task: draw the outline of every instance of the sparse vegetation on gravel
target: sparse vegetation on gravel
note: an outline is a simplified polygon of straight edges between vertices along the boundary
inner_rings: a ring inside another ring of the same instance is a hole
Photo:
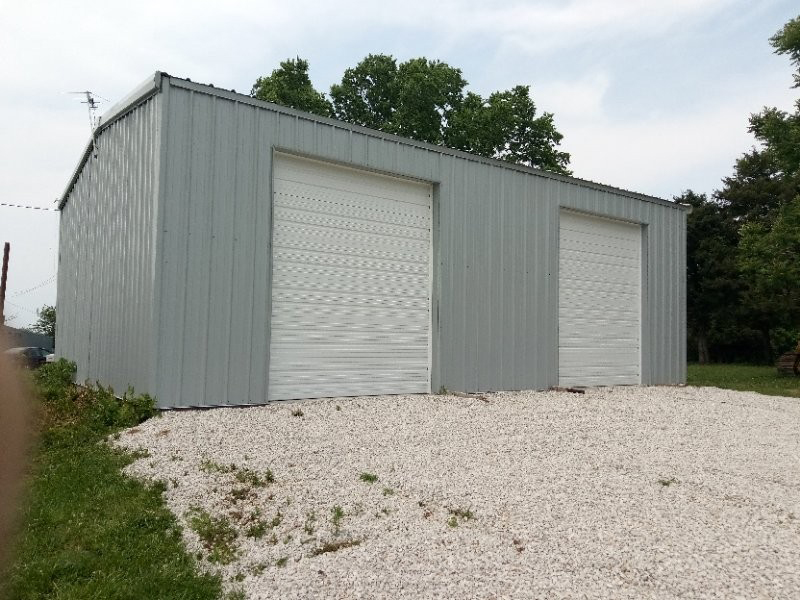
[[[699,589],[710,597],[800,597],[800,504],[797,484],[800,474],[800,404],[797,400],[712,388],[668,386],[587,389],[582,395],[554,391],[485,394],[486,398],[463,396],[403,396],[305,401],[303,419],[289,419],[286,406],[167,413],[158,424],[144,423],[136,433],[123,432],[117,443],[151,453],[126,469],[137,476],[179,482],[164,493],[169,504],[180,518],[194,504],[216,517],[226,517],[238,534],[236,559],[220,569],[228,590],[242,589],[253,599],[269,595],[282,598],[347,597],[360,588],[376,598],[509,596],[514,597],[658,598],[697,597]],[[238,481],[234,474],[245,465],[255,473],[275,472],[274,482],[261,488]],[[187,529],[183,536],[191,551],[208,555],[197,534]],[[200,459],[239,467],[226,473],[204,471]],[[245,487],[251,491],[234,505],[229,502],[231,489]],[[186,461],[170,460],[177,453]]]

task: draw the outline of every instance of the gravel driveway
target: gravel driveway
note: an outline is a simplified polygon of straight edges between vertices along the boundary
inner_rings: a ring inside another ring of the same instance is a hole
[[[222,572],[228,591],[242,590],[251,598],[800,598],[800,400],[709,388],[673,387],[627,387],[591,389],[584,395],[561,392],[494,393],[478,399],[447,396],[398,396],[300,401],[263,407],[170,412],[123,433],[116,443],[146,455],[127,468],[130,474],[166,483],[165,501],[180,519],[188,548],[202,556],[205,567]]]

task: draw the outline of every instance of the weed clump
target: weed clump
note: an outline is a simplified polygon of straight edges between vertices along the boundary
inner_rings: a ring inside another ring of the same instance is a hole
[[[451,515],[447,523],[452,529],[458,526],[460,522],[473,519],[475,514],[469,509],[465,509],[456,507],[448,509],[449,514]]]
[[[371,484],[377,482],[378,480],[378,476],[374,474],[364,472],[360,474],[360,480],[363,482]]]
[[[238,534],[236,530],[226,517],[214,517],[202,509],[196,508],[190,511],[188,521],[189,527],[198,535],[203,546],[209,553],[208,560],[213,563],[228,564],[234,560],[237,554],[236,539]]]
[[[341,506],[337,505],[334,505],[331,510],[331,521],[333,525],[334,529],[334,533],[338,534],[342,520],[345,515],[345,513]]]

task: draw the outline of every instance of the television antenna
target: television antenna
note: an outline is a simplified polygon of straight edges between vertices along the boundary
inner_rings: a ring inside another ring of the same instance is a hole
[[[99,118],[97,114],[100,103],[100,100],[107,102],[110,102],[98,94],[88,90],[85,91],[67,92],[71,94],[83,96],[84,98],[80,103],[87,105],[89,118],[89,124],[91,130],[93,133],[99,122]]]

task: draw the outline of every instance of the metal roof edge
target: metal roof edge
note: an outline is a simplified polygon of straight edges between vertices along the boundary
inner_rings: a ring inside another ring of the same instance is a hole
[[[96,140],[105,128],[134,109],[145,100],[161,91],[161,84],[164,73],[157,71],[122,99],[116,103],[102,115],[88,142],[74,171],[58,203],[58,210],[63,209],[73,188],[79,177],[95,145]]]
[[[326,117],[257,99],[250,96],[210,85],[198,83],[164,73],[163,76],[168,78],[172,86],[215,96],[284,114],[360,133],[459,158],[577,185],[666,206],[678,210],[687,210],[686,206],[669,200],[571,176],[563,175],[537,168],[472,154],[467,152],[416,140],[345,122],[334,118]]]

